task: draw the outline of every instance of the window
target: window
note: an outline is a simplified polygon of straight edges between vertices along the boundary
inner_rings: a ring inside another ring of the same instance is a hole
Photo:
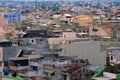
[[[0,62],[0,68],[2,66],[2,62]]]
[[[15,17],[15,15],[12,16]]]
[[[13,22],[16,22],[16,19],[14,17]]]
[[[40,41],[43,41],[43,39],[40,39]]]
[[[32,44],[34,41],[35,40],[32,40]]]
[[[98,31],[98,29],[94,28],[93,29],[94,32]]]
[[[32,69],[36,71],[38,70],[36,66],[32,66]]]
[[[17,42],[14,43],[17,44]]]
[[[4,17],[8,17],[8,15],[4,15]]]
[[[18,60],[14,61],[14,66],[28,66],[29,64],[29,63],[28,59],[24,59],[26,60]]]
[[[1,57],[2,53],[0,51],[0,59],[1,61]]]
[[[10,60],[9,63],[10,66],[14,66],[14,61]]]
[[[55,72],[51,73],[51,76],[54,76],[55,74]]]
[[[6,66],[8,66],[8,61],[4,61],[4,66],[8,67]]]
[[[111,56],[111,60],[113,60],[113,56]]]
[[[11,15],[7,15],[10,17],[11,17]]]
[[[64,38],[66,38],[66,35],[64,35]]]

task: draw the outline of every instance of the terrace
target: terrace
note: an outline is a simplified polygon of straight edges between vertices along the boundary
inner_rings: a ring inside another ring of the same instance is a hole
[[[15,58],[9,58],[10,61],[9,62],[10,66],[9,67],[11,70],[16,71],[27,69],[29,68],[29,60],[27,58],[17,57],[19,58],[13,57]]]

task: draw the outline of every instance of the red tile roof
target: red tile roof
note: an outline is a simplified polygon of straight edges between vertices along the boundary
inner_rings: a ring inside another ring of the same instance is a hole
[[[75,18],[84,19],[84,18],[87,19],[91,19],[91,17],[86,15],[82,16],[84,15],[80,16],[75,16]]]
[[[43,80],[40,78],[34,78],[34,80]]]
[[[80,66],[74,66],[70,68],[65,71],[67,73],[71,73],[76,71],[80,69]]]

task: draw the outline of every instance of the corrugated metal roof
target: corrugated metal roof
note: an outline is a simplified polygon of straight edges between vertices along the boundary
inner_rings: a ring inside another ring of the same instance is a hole
[[[71,79],[74,80],[80,80],[82,79],[74,78],[76,79]]]
[[[20,49],[21,48],[13,47],[5,47],[7,48],[3,48],[3,57],[4,61],[8,61],[8,58],[12,57],[16,57],[16,56],[18,53]]]

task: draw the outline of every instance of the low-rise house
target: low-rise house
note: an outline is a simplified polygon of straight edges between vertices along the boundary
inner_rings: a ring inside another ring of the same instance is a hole
[[[9,58],[9,69],[13,71],[16,71],[17,73],[17,71],[29,69],[29,59],[28,58],[16,57],[11,58],[13,57]]]
[[[61,19],[62,21],[71,22],[73,21],[73,18],[71,14],[63,14],[65,15],[61,16]]]
[[[83,68],[79,66],[73,66],[69,68],[62,72],[62,74],[63,80],[80,80],[81,74],[82,72],[83,74]]]
[[[0,42],[0,47],[12,47],[12,42],[8,40],[4,39],[3,38]]]
[[[61,14],[59,13],[57,13],[53,15],[53,18],[56,19],[61,17]]]
[[[111,37],[111,29],[110,28],[100,27],[90,27],[89,30],[89,36],[93,36],[106,37]]]
[[[0,56],[0,66],[1,64],[0,68],[0,72],[3,73],[3,69],[6,67],[8,70],[9,60],[8,58],[13,57],[19,57],[19,56],[22,51],[20,48],[10,47],[1,47],[0,50],[1,53],[0,54],[1,58]]]
[[[48,34],[47,30],[30,30],[25,33],[27,34],[23,36],[28,38],[32,37],[47,37],[48,35]]]
[[[57,67],[64,67],[70,65],[71,65],[71,60],[63,59],[59,58],[59,54],[50,53],[44,54],[46,53],[37,54],[33,51],[31,51],[27,53],[22,54],[24,55],[22,56],[28,59],[29,59],[29,65],[30,69],[29,67],[28,70],[20,72],[22,71],[20,70],[18,70],[18,75],[24,77],[26,77],[27,74],[27,77],[32,77],[30,78],[37,77],[47,77],[51,78],[53,74],[57,71],[57,69],[56,71]]]
[[[56,37],[60,37],[63,31],[62,29],[54,29],[52,32],[52,34]]]
[[[120,47],[110,47],[106,50],[109,50],[106,52],[108,52],[107,56],[108,54],[107,58],[109,63],[114,63],[119,64],[120,62]]]
[[[61,37],[66,40],[72,40],[77,38],[76,33],[77,32],[63,32]]]
[[[78,38],[83,37],[88,37],[89,35],[89,27],[85,26],[80,26],[76,29],[77,35]]]
[[[81,16],[76,16],[75,15],[74,20],[76,23],[80,23],[78,24],[83,26],[86,25],[90,25],[88,24],[93,22],[93,20],[90,16],[84,15],[79,15]]]
[[[99,66],[104,65],[106,64],[105,60],[106,62],[106,56],[105,51],[102,51],[101,48],[101,42],[99,41],[93,41],[88,38],[78,38],[76,37],[76,33],[72,32],[65,32],[62,37],[58,38],[48,38],[48,42],[50,50],[53,50],[54,52],[54,49],[59,48],[60,52],[61,55],[66,56],[77,56],[81,59],[87,59],[89,60],[91,64],[96,65],[101,65]],[[74,35],[69,35],[69,33],[72,34]]]

